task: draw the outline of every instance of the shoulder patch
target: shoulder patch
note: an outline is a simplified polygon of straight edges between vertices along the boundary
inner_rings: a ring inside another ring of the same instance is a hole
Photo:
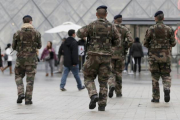
[[[167,25],[165,25],[166,28],[171,29],[173,28]]]
[[[151,26],[150,25],[149,29],[154,29],[155,25]]]
[[[19,30],[15,33],[13,34],[16,36],[18,36],[20,34],[21,30]]]
[[[129,31],[129,29],[125,26],[121,26],[122,28],[123,29],[127,31]]]
[[[82,28],[81,27],[80,32],[84,32],[84,29]]]

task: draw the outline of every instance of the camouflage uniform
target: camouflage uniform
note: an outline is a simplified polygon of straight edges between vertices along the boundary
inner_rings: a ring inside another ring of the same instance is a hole
[[[107,91],[108,91],[107,87],[107,83],[111,69],[110,67],[111,55],[112,54],[111,47],[112,44],[119,44],[120,40],[120,35],[114,25],[113,25],[105,19],[99,19],[82,28],[78,30],[77,35],[77,36],[81,38],[90,36],[90,39],[88,47],[86,62],[84,64],[84,71],[83,69],[84,77],[84,82],[87,89],[90,97],[93,95],[97,95],[97,92],[96,87],[94,81],[97,75],[98,75],[98,79],[100,86],[99,99],[99,103],[98,101],[99,106],[106,106],[107,98]]]
[[[14,34],[12,48],[17,51],[17,58],[15,68],[15,80],[17,85],[18,95],[24,95],[24,90],[23,79],[26,73],[27,77],[27,83],[25,97],[26,101],[31,101],[32,97],[33,86],[34,82],[34,78],[36,73],[37,57],[36,50],[41,48],[41,34],[37,31],[35,30],[31,24],[27,23],[24,23],[21,29]]]
[[[121,94],[122,90],[122,72],[124,69],[125,62],[126,50],[132,45],[134,41],[131,35],[131,32],[126,27],[121,25],[122,24],[115,24],[115,25],[117,29],[121,35],[121,41],[122,39],[121,46],[121,47],[116,46],[112,46],[113,56],[112,55],[111,65],[113,69],[113,73],[111,73],[111,75],[108,81],[109,87],[115,87],[115,90],[116,94]]]
[[[149,56],[148,60],[152,77],[152,93],[153,91],[152,97],[156,99],[160,99],[159,82],[159,78],[162,77],[163,84],[164,88],[164,90],[170,90],[171,84],[171,78],[170,74],[171,70],[171,54],[170,49],[176,45],[174,34],[174,32],[172,28],[168,26],[163,24],[164,23],[160,21],[156,23],[157,24],[152,26],[147,30],[144,41],[144,46],[148,48],[149,52]]]

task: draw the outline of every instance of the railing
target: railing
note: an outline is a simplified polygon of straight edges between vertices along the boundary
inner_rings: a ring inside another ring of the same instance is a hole
[[[179,72],[180,64],[180,54],[175,54],[177,55],[172,55],[171,62],[172,68],[176,68],[178,74],[180,74]],[[144,71],[148,71],[149,70],[148,57],[146,54],[141,60],[141,70]],[[41,61],[41,62],[38,63],[37,70],[40,71],[45,71],[45,63]],[[130,66],[134,65],[133,64],[132,61],[132,57],[131,60],[129,67],[129,70],[132,71],[133,71]],[[59,67],[59,65],[57,66],[55,66],[54,69],[56,71],[58,71]],[[6,62],[2,62],[5,64],[3,65],[4,67],[8,64]],[[15,65],[15,61],[13,61],[13,69]],[[127,61],[128,57],[127,55],[125,61]]]
[[[172,55],[171,58],[171,65],[173,69],[175,67],[177,69],[177,73],[180,74],[179,72],[180,62],[180,54],[175,54],[177,55]],[[142,57],[141,62],[141,70],[144,71],[148,71],[149,69],[148,59],[148,55],[144,55],[146,56]],[[132,57],[131,60],[131,66],[133,64],[132,61]],[[126,60],[127,62],[127,57],[129,56],[126,56]],[[129,67],[130,69],[132,68],[130,67]]]

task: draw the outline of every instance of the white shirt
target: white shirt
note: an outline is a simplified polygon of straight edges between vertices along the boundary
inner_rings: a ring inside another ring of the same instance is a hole
[[[7,48],[5,53],[8,55],[8,60],[6,61],[12,61],[12,52],[11,54],[12,50],[11,48]]]

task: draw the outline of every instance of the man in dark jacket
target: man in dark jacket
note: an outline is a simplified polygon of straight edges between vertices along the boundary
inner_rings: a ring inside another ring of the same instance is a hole
[[[69,37],[67,38],[63,44],[62,48],[64,52],[64,66],[63,75],[61,79],[60,89],[63,91],[65,91],[67,90],[63,87],[65,86],[67,77],[70,71],[72,71],[73,74],[75,78],[78,85],[77,86],[79,90],[81,90],[85,88],[82,84],[79,76],[79,72],[78,57],[78,45],[76,40],[75,39],[76,33],[75,35],[75,30],[69,30],[68,33]]]

